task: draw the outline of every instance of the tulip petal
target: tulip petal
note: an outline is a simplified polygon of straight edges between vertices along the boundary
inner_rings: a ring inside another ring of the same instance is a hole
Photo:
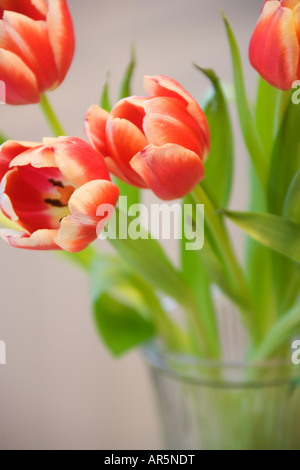
[[[8,10],[23,14],[35,20],[45,20],[48,10],[48,6],[46,0],[2,0],[0,2],[0,17],[2,17],[4,10]]]
[[[293,15],[295,23],[296,30],[298,38],[299,45],[300,43],[300,4],[298,1],[298,5],[294,8],[293,13]],[[297,79],[300,79],[300,74],[298,73]],[[299,61],[299,67],[300,65],[300,59]]]
[[[39,146],[40,144],[33,142],[20,142],[9,140],[4,143],[0,148],[0,181],[8,170],[11,162],[16,156],[25,151],[32,148]]]
[[[112,174],[122,181],[130,185],[133,182],[123,173],[122,169],[114,159],[110,157],[105,157],[105,162],[107,166],[107,167]],[[139,184],[134,183],[138,186],[141,187],[145,187],[143,183]],[[128,171],[128,167],[124,170],[129,174]],[[131,178],[132,176],[133,171],[131,169]]]
[[[299,5],[299,0],[281,0],[281,5],[282,7],[286,7],[288,8],[293,9],[297,6]]]
[[[132,96],[132,97],[123,99],[117,103],[112,110],[111,113],[112,118],[116,118],[125,119],[129,121],[135,125],[143,133],[143,120],[145,115],[145,111],[143,106],[147,99],[148,98]]]
[[[18,215],[15,212],[12,204],[10,198],[3,192],[4,184],[6,184],[2,181],[0,188],[0,206],[1,210],[6,217],[7,217],[13,222],[17,223],[19,219]]]
[[[197,154],[193,152],[175,144],[168,144],[161,147],[157,147],[150,145],[134,157],[130,163],[133,168],[144,180],[152,191],[160,198],[164,200],[170,200],[180,198],[189,193],[204,177],[204,166],[202,161]]]
[[[75,45],[75,39],[73,23],[69,9],[66,0],[49,0],[49,12],[47,16],[47,22],[50,41],[54,55],[56,66],[58,71],[59,83],[63,81],[70,67],[74,55]]]
[[[60,195],[57,191],[56,187],[52,185],[50,181],[58,177],[57,170],[49,169],[42,171],[34,169],[30,167],[17,167],[7,172],[1,183],[0,202],[1,208],[5,214],[20,225],[25,230],[31,233],[39,229],[57,229],[59,226],[59,220],[66,215],[69,211],[68,207],[56,207],[47,203],[47,199],[55,199],[59,200]]]
[[[57,166],[52,148],[47,147],[40,145],[37,147],[32,149],[25,150],[14,158],[13,159],[10,164],[11,167],[16,166],[23,166],[30,165],[35,168],[57,168]]]
[[[94,149],[101,153],[101,155],[106,156],[108,153],[106,142],[106,125],[109,115],[109,113],[100,107],[96,105],[92,105],[89,109],[86,115],[85,120],[85,133],[90,143]]]
[[[251,39],[249,49],[249,55],[251,64],[266,81],[272,85],[283,90],[289,90],[294,80],[296,80],[300,51],[293,15],[293,11],[287,8],[282,8],[278,1],[269,1],[264,6],[263,11],[257,24]]]
[[[55,244],[55,239],[57,234],[57,230],[36,230],[31,236],[27,233],[13,230],[0,229],[0,237],[10,245],[13,247],[31,250],[61,250],[61,248]]]
[[[61,222],[61,226],[56,239],[56,243],[62,248],[71,252],[77,252],[82,250],[97,238],[97,230],[98,226],[101,222],[102,217],[97,216],[97,211],[101,205],[105,204],[105,206],[110,205],[113,212],[118,200],[120,192],[117,186],[109,181],[98,180],[89,182],[78,189],[74,192],[69,201],[70,215],[64,218]],[[107,223],[109,219],[105,218]]]
[[[99,205],[104,204],[109,204],[114,206],[117,204],[120,193],[119,189],[115,184],[110,181],[102,180],[94,180],[96,181],[91,181],[85,184],[76,190],[70,198],[69,205],[71,215],[81,218],[81,216],[86,220],[87,217],[91,219],[92,224],[94,220],[99,221],[99,219],[96,215]]]
[[[84,249],[97,238],[96,228],[96,224],[91,226],[83,223],[81,223],[71,216],[66,216],[61,222],[61,227],[58,232],[58,235],[55,239],[55,243],[62,249],[71,252],[75,253],[83,250]]]
[[[202,135],[201,139],[205,144],[206,154],[208,154],[210,145],[210,137],[209,126],[205,114],[196,101],[178,82],[168,77],[159,75],[155,76],[144,76],[144,88],[150,97],[157,97],[162,96],[180,99],[187,103],[187,110],[196,121],[199,127],[198,132]]]
[[[37,83],[36,77],[26,64],[22,60],[22,59],[12,52],[6,50],[0,49],[0,79],[6,84],[6,103],[9,104],[19,105],[31,103],[38,103],[40,100],[40,95]]]
[[[195,152],[201,157],[205,149],[205,143],[201,141],[201,134],[198,132],[199,128],[197,123],[187,111],[187,107],[185,103],[177,99],[165,97],[159,97],[148,100],[144,105],[146,113],[144,120],[144,128],[145,134],[151,145],[160,146],[170,143],[177,144]]]
[[[36,21],[28,17],[21,14],[9,11],[5,11],[2,22],[1,29],[6,28],[6,31],[12,40],[10,41],[6,37],[5,44],[1,41],[1,47],[10,50],[18,55],[33,72],[36,76],[40,93],[50,88],[57,82],[57,71],[51,46],[49,40],[47,25],[45,21]]]
[[[57,139],[44,139],[44,145],[51,147],[54,153],[54,157],[57,165],[61,172],[67,180],[77,186],[81,186],[90,181],[100,179],[110,180],[110,176],[104,161],[104,158],[86,142],[80,139],[73,137],[61,137]]]
[[[117,119],[108,119],[106,129],[107,143],[109,154],[126,177],[131,184],[143,187],[143,181],[139,176],[133,172],[130,165],[130,161],[134,155],[141,151],[148,143],[148,142],[144,134],[133,124],[125,119],[115,118]],[[113,173],[113,168],[109,168]],[[109,160],[107,160],[108,166],[109,164]]]

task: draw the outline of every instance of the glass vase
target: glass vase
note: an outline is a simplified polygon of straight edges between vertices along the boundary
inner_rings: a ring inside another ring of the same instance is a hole
[[[149,367],[155,388],[161,418],[166,449],[179,450],[300,450],[300,366],[293,366],[291,359],[253,364],[244,362],[240,359],[247,345],[246,335],[231,308],[227,309],[223,305],[220,318],[220,331],[222,339],[224,361],[218,362],[170,353],[157,343],[147,344],[143,350],[143,355]]]

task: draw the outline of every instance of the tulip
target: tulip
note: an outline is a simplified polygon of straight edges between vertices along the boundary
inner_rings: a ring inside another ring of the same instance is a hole
[[[104,156],[108,167],[111,172],[126,183],[142,188],[150,188],[160,199],[169,200],[179,198],[189,193],[204,178],[204,161],[209,151],[209,128],[205,115],[197,103],[183,87],[172,79],[162,76],[145,76],[144,81],[144,87],[149,97],[129,97],[117,103],[110,113],[93,104],[86,116],[86,134],[90,142],[99,153]]]
[[[112,208],[110,215],[112,215],[119,196],[119,189],[110,180],[109,174],[103,159],[89,144],[77,138],[61,137],[57,139],[44,139],[43,144],[28,142],[8,141],[1,146],[0,153],[0,175],[2,179],[0,187],[0,208],[7,217],[18,225],[21,231],[15,230],[0,230],[0,236],[12,246],[26,249],[39,250],[64,249],[71,252],[77,252],[83,249],[97,238],[97,231],[103,229],[108,217],[98,216],[98,207]],[[100,212],[106,215],[105,211]]]
[[[249,52],[250,61],[252,65],[262,77],[266,81],[274,87],[284,90],[288,90],[292,88],[293,82],[300,79],[300,4],[299,0],[266,0],[263,7],[261,15],[255,29],[250,43]]]
[[[20,105],[40,102],[40,94],[47,90],[56,88],[64,79],[69,69],[74,55],[75,41],[72,21],[66,0],[24,0],[0,0],[0,80],[6,85],[6,103]]]

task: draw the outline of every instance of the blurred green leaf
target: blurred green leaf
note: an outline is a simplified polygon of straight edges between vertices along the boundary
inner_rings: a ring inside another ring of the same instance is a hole
[[[199,344],[203,351],[207,351],[210,347],[197,313],[197,305],[192,291],[186,282],[181,272],[174,267],[168,258],[159,242],[155,239],[140,225],[140,231],[139,238],[133,239],[130,234],[131,226],[132,222],[136,226],[136,217],[131,217],[122,211],[117,209],[113,220],[109,222],[109,226],[108,237],[110,242],[120,255],[136,273],[141,278],[151,286],[155,291],[165,293],[177,301],[185,310],[186,314],[198,335]],[[116,225],[116,239],[114,236],[115,229],[114,224]]]
[[[288,190],[284,205],[283,213],[286,218],[300,224],[300,169],[299,169],[290,186]]]
[[[278,124],[277,119],[277,115],[280,97],[282,92],[279,90],[271,86],[260,77],[259,76],[257,99],[255,112],[256,124],[259,135],[263,144],[267,155],[270,156],[273,148],[274,138],[276,132],[276,128]]]
[[[182,222],[183,226],[183,236],[181,242],[181,263],[183,276],[186,281],[194,293],[196,301],[198,305],[198,313],[201,318],[201,322],[205,328],[205,333],[209,339],[212,349],[211,353],[213,358],[218,358],[220,353],[219,346],[217,324],[211,292],[211,288],[208,275],[201,259],[199,251],[190,251],[186,249],[186,244],[188,240],[185,237],[185,232],[186,224],[193,222],[190,214],[187,214],[185,209]],[[183,204],[189,204],[189,199],[185,198]]]
[[[4,135],[4,134],[0,132],[0,145],[1,145],[9,139]]]
[[[240,51],[232,29],[224,13],[222,12],[230,47],[232,59],[234,79],[236,94],[237,105],[240,122],[245,142],[252,160],[255,169],[259,179],[259,180],[264,188],[267,184],[268,170],[266,153],[257,130],[255,121],[248,102],[245,85]]]
[[[300,263],[300,225],[281,217],[262,213],[254,213],[226,211],[222,211],[229,219],[245,231],[256,240],[271,249],[299,263]]]
[[[267,247],[261,244],[252,238],[248,236],[246,248],[246,270],[255,307],[253,314],[255,315],[255,321],[260,337],[264,336],[276,319],[277,315],[278,305],[276,301],[276,292],[273,283],[273,276],[272,257],[276,254],[271,252]],[[257,129],[269,161],[270,159],[274,141],[274,137],[278,123],[277,120],[279,101],[281,91],[274,88],[259,77],[255,116]],[[254,168],[252,162],[250,162],[250,189],[251,197],[249,208],[250,212],[267,212],[266,198],[261,186]]]
[[[131,59],[129,64],[126,69],[125,74],[122,81],[119,94],[119,99],[122,99],[127,97],[131,95],[132,94],[131,85],[133,75],[136,65],[135,49],[132,45],[131,52]]]
[[[300,134],[299,130],[300,116],[300,106],[296,106],[290,101],[288,105],[278,133],[273,152],[270,171],[268,193],[269,210],[273,213],[280,216],[283,212],[283,208],[286,196],[292,181],[300,168]]]
[[[118,356],[124,353],[130,349],[150,339],[155,333],[154,325],[151,319],[151,313],[148,298],[149,294],[148,290],[144,288],[138,277],[116,258],[108,256],[103,256],[93,264],[91,275],[91,288],[93,304],[93,309],[96,326],[105,344],[114,355]]]
[[[105,110],[108,112],[110,112],[112,108],[111,102],[109,94],[109,83],[110,73],[108,72],[106,77],[106,81],[104,86],[103,89],[100,101],[100,106]]]
[[[214,88],[214,94],[206,104],[204,110],[209,123],[211,134],[211,147],[210,154],[205,166],[205,179],[202,184],[205,189],[211,196],[217,206],[222,207],[227,207],[232,187],[233,165],[233,156],[234,150],[231,121],[227,105],[219,79],[213,70],[209,69],[203,69],[196,65],[196,68],[202,72],[211,82]]]
[[[127,197],[127,207],[130,207],[136,204],[140,204],[140,199],[141,191],[138,187],[131,186],[115,177],[114,182],[116,183],[120,190],[120,196],[124,196]]]
[[[281,311],[283,312],[294,304],[298,296],[300,288],[300,266],[281,256],[277,255],[278,256],[273,258],[273,270],[276,275],[278,300],[281,305]],[[298,170],[289,188],[285,199],[283,211],[284,217],[300,225],[300,170]]]
[[[268,190],[268,211],[281,217],[284,211],[284,206],[288,192],[294,178],[300,167],[300,135],[299,131],[300,115],[300,107],[294,105],[290,99],[288,104],[286,104],[286,96],[290,96],[290,92],[286,95],[283,95],[284,101],[283,109],[285,109],[284,116],[278,131],[271,158],[271,163]],[[284,313],[285,309],[291,306],[295,298],[297,290],[300,285],[300,275],[299,268],[291,261],[284,257],[274,253],[272,256],[272,273],[277,300],[279,308],[279,313]],[[289,288],[294,285],[293,289]]]
[[[152,237],[141,225],[140,230],[140,238],[135,240],[131,238],[129,231],[131,223],[135,223],[136,218],[129,216],[120,209],[116,209],[115,216],[113,220],[108,224],[114,229],[113,224],[116,223],[116,232],[117,240],[109,235],[109,240],[121,256],[125,259],[138,275],[156,289],[164,292],[176,299],[181,303],[186,300],[189,300],[187,286],[181,274],[176,270],[167,257],[159,242]]]
[[[290,341],[300,333],[300,304],[298,301],[297,305],[293,306],[273,327],[264,338],[260,346],[253,354],[251,358],[254,361],[261,361],[272,357],[277,354],[275,353],[282,348],[289,350],[291,346]]]

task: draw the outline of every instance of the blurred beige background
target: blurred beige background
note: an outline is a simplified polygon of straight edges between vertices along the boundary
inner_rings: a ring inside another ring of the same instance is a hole
[[[0,246],[1,266],[0,301],[0,340],[5,340],[7,347],[7,365],[0,368],[0,449],[160,449],[159,423],[149,377],[138,352],[134,352],[119,360],[112,359],[100,342],[95,332],[89,306],[89,282],[83,273],[62,261],[52,253],[33,253],[12,249],[2,242]],[[134,92],[142,93],[142,78],[144,74],[164,74],[175,78],[196,97],[200,97],[208,83],[192,67],[193,60],[206,67],[213,67],[224,80],[231,80],[230,59],[219,8],[225,10],[237,34],[243,55],[250,93],[254,89],[255,75],[247,61],[247,46],[261,7],[262,0],[115,0],[70,0],[77,36],[76,57],[66,81],[50,98],[69,134],[83,137],[83,117],[90,104],[98,102],[107,70],[111,71],[112,92],[115,99],[120,78],[128,61],[130,45],[135,40],[138,59],[134,82]],[[16,107],[0,106],[1,130],[16,140],[39,140],[49,133],[38,106]],[[238,137],[236,157],[237,161],[235,185],[232,204],[236,208],[242,207],[246,200],[245,184],[246,154]]]

